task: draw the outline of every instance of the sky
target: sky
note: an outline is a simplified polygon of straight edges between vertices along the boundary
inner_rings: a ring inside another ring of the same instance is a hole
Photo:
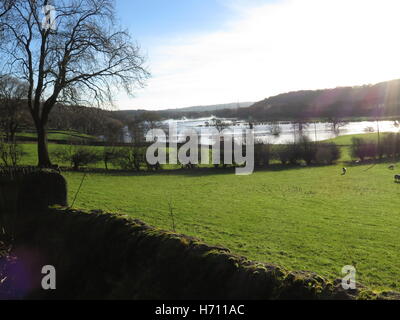
[[[147,59],[146,64],[152,75],[145,88],[136,91],[134,98],[121,93],[117,97],[117,106],[121,109],[142,109],[153,110],[244,101],[259,101],[273,95],[296,90],[332,88],[336,87],[369,84],[400,78],[400,42],[398,34],[399,24],[400,0],[116,0],[117,10],[121,25],[128,28]]]

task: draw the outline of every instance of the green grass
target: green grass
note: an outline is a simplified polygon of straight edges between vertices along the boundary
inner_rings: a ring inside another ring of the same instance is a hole
[[[367,133],[365,134],[361,134],[345,135],[341,136],[331,139],[324,141],[327,142],[333,142],[339,145],[348,146],[352,145],[352,139],[355,138],[361,138],[372,141],[378,141],[378,133]],[[380,134],[381,138],[383,138],[389,133],[382,133]]]
[[[375,289],[389,289],[400,290],[400,212],[400,185],[393,183],[393,173],[384,165],[378,165],[367,171],[368,166],[351,167],[347,176],[341,176],[341,166],[334,166],[257,172],[250,176],[236,176],[232,173],[226,174],[211,170],[209,174],[168,172],[160,174],[123,175],[111,174],[88,174],[77,199],[75,207],[87,209],[100,209],[127,214],[135,218],[139,218],[150,224],[171,230],[171,222],[168,211],[168,200],[172,202],[178,232],[198,237],[214,245],[221,245],[252,259],[276,264],[295,270],[310,270],[333,279],[342,277],[341,270],[344,265],[356,265],[359,281]],[[70,192],[71,201],[82,179],[82,173],[66,173]]]
[[[22,143],[23,153],[24,151],[24,156],[22,157],[20,165],[36,165],[37,163],[38,156],[37,155],[37,145],[34,143]],[[66,148],[69,146],[65,145],[49,143],[48,145],[50,156],[51,158],[51,154],[55,151],[60,148]],[[101,160],[100,162],[90,165],[89,167],[105,169],[104,163]],[[99,153],[103,152],[104,148],[105,147],[99,146],[91,146],[88,148],[94,148],[92,149],[98,150]],[[63,163],[57,162],[58,165],[63,166],[70,166],[70,163]]]
[[[354,265],[357,269],[358,281],[376,290],[392,289],[400,292],[400,185],[394,183],[393,176],[395,172],[388,170],[387,164],[354,166],[348,166],[348,175],[341,176],[342,163],[337,165],[323,167],[295,168],[275,166],[273,170],[258,171],[249,176],[237,176],[231,171],[209,169],[189,171],[167,171],[155,174],[91,173],[87,175],[74,207],[91,210],[98,209],[126,214],[155,226],[170,230],[172,224],[170,219],[168,201],[172,203],[177,232],[197,237],[213,245],[221,245],[229,248],[234,252],[255,260],[277,264],[292,270],[309,270],[332,279],[342,278],[341,270],[344,265]],[[83,173],[66,172],[65,176],[69,185],[69,197],[71,203],[82,180]],[[25,164],[36,164],[35,145],[24,145],[28,154],[24,160]],[[347,147],[343,147],[342,160],[350,160]],[[342,140],[351,138],[346,136],[335,139],[336,143],[347,145]],[[58,146],[50,145],[50,150]]]
[[[93,136],[72,131],[71,131],[48,130],[48,139],[51,140],[59,140],[68,141],[73,140],[77,141],[82,140],[97,140],[97,138]],[[19,132],[21,133],[17,133],[17,137],[24,138],[36,138],[37,134],[34,132]]]

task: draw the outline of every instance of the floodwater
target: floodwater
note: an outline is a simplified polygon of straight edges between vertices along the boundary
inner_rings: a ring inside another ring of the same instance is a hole
[[[331,123],[324,122],[306,123],[299,128],[299,125],[290,122],[266,123],[256,125],[253,127],[256,141],[261,141],[273,144],[282,144],[295,141],[301,135],[306,136],[313,141],[320,141],[329,139],[344,135],[357,134],[361,134],[369,132],[393,132],[395,133],[400,132],[400,121],[361,121],[359,122],[349,122],[333,130]],[[199,138],[199,143],[206,145],[213,142],[212,133],[216,128],[212,125],[214,117],[209,118],[172,120],[167,120],[162,123],[163,130],[167,132],[170,126],[173,125],[177,127],[177,140],[181,142],[185,141],[187,134],[189,130],[196,132]],[[239,121],[232,119],[218,119],[227,125],[225,128],[235,137],[241,136],[244,131],[250,128],[249,122]],[[131,140],[127,133],[124,133],[125,137],[124,140]],[[168,134],[171,138],[176,135],[172,134]]]

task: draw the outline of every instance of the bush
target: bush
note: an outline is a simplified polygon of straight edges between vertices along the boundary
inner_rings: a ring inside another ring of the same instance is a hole
[[[98,162],[102,160],[102,155],[94,149],[90,147],[77,145],[71,145],[69,146],[60,148],[52,153],[52,156],[59,161],[64,162],[69,162],[74,170],[79,170],[80,167],[85,166]]]
[[[362,161],[367,158],[376,158],[378,151],[377,144],[374,142],[366,141],[365,139],[361,138],[353,138],[352,141],[351,150],[351,154],[353,158],[358,158]]]
[[[382,138],[380,151],[382,155],[388,158],[394,157],[398,157],[400,154],[400,134],[389,133],[383,139]]]
[[[213,154],[211,153],[212,162],[214,166],[214,168],[220,168],[218,167],[225,168],[229,165],[225,163],[225,142],[223,141],[219,141],[221,142],[216,142],[217,144],[219,143],[220,145],[220,150],[219,148],[220,153],[219,158],[219,163],[214,163],[214,161],[216,161]],[[231,155],[232,159],[232,163],[233,165],[234,156],[233,151],[234,153],[233,147],[232,149],[232,153]],[[227,156],[229,159],[228,155]],[[179,163],[179,160],[178,161]],[[181,165],[182,167],[182,164]]]
[[[339,159],[340,159],[341,153],[340,149],[336,144],[332,143],[318,143],[317,146],[316,159],[316,163],[321,164],[331,164]]]
[[[278,145],[276,149],[276,155],[279,160],[284,165],[288,164],[290,160],[291,156],[291,149],[289,145]]]
[[[122,148],[116,147],[104,147],[103,154],[103,160],[106,170],[108,170],[108,167],[109,163],[113,164],[118,163],[119,160],[124,157],[124,152]]]
[[[281,162],[284,165],[289,163],[294,165],[298,163],[298,162],[302,157],[301,151],[298,144],[294,143],[289,143],[291,144],[281,145],[277,147],[276,152],[277,157]]]
[[[7,167],[11,166],[15,166],[14,167],[18,165],[23,155],[24,154],[22,145],[18,144],[15,142],[9,142],[7,143],[0,139],[0,160],[2,165]]]
[[[254,147],[254,156],[255,166],[258,167],[268,166],[270,162],[271,158],[271,145],[269,144],[256,144]]]
[[[309,165],[316,160],[317,149],[317,145],[316,143],[311,141],[308,137],[304,136],[301,136],[297,144],[296,144],[299,151],[300,157]]]
[[[313,163],[326,164],[330,164],[339,159],[341,155],[340,148],[336,144],[332,143],[317,143],[312,141],[307,137],[303,136],[295,143],[290,143],[285,145],[281,145],[277,147],[276,152],[277,157],[284,165],[289,163],[294,165],[298,163],[299,160],[303,160],[309,165]]]
[[[140,171],[141,166],[146,164],[146,154],[144,149],[139,147],[124,147],[126,148],[121,148],[119,152],[118,151],[119,156],[112,160],[112,164],[119,167],[123,170],[127,170],[132,171],[130,170]]]

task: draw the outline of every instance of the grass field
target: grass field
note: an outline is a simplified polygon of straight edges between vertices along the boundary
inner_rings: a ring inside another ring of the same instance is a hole
[[[333,139],[326,140],[326,142],[333,142],[339,145],[341,145],[350,146],[352,143],[352,139],[355,138],[362,138],[368,140],[377,142],[378,140],[378,134],[376,133],[365,133],[367,134],[362,134],[346,135],[340,136]],[[383,138],[389,133],[381,133],[379,137]]]
[[[38,156],[37,155],[37,145],[34,143],[22,143],[23,150],[24,154],[21,160],[21,165],[36,165],[37,163]],[[51,154],[55,151],[60,148],[65,148],[69,146],[64,145],[49,143],[48,145],[50,156],[51,158]],[[100,168],[104,169],[104,163],[100,161],[98,163],[91,165],[93,167]],[[98,152],[102,152],[104,148],[105,147],[97,146],[93,146],[89,147],[98,150]],[[60,162],[56,163],[61,166],[70,166],[70,163],[58,163]]]
[[[249,176],[236,176],[232,171],[208,169],[189,171],[166,171],[159,173],[91,173],[86,176],[81,190],[77,197],[74,208],[93,209],[122,213],[142,220],[152,225],[172,230],[172,221],[169,214],[169,202],[172,206],[177,232],[195,236],[213,245],[221,245],[229,248],[234,252],[255,260],[277,264],[293,270],[307,270],[316,272],[331,279],[342,278],[341,270],[344,265],[354,265],[357,269],[358,281],[376,290],[390,289],[400,291],[400,185],[394,183],[394,172],[387,169],[388,164],[348,166],[348,175],[340,176],[343,164],[323,167],[295,168],[277,166],[273,169],[256,172]],[[70,205],[83,178],[82,173],[65,172],[69,184]],[[24,162],[32,161],[35,155],[29,155]],[[351,159],[345,152],[343,160]],[[396,166],[400,172],[400,163]]]
[[[72,141],[87,140],[97,140],[97,138],[93,136],[72,131],[49,130],[48,133],[48,139],[51,140],[63,140],[67,141],[72,140]],[[22,133],[17,133],[17,138],[36,138],[37,134],[34,132],[20,132]]]
[[[310,270],[333,279],[341,277],[341,268],[346,265],[353,265],[357,267],[359,280],[375,289],[391,288],[400,291],[400,211],[400,185],[393,183],[393,173],[384,165],[378,165],[367,171],[368,166],[351,167],[347,176],[341,176],[341,166],[295,169],[257,172],[250,176],[242,177],[229,173],[221,173],[211,170],[207,174],[194,172],[130,175],[90,174],[85,180],[74,207],[89,209],[99,209],[127,214],[159,227],[171,229],[168,201],[172,203],[177,232],[198,237],[212,244],[225,246],[235,252],[256,260],[282,265],[290,269]],[[69,186],[71,203],[82,178],[82,173],[65,173]]]

